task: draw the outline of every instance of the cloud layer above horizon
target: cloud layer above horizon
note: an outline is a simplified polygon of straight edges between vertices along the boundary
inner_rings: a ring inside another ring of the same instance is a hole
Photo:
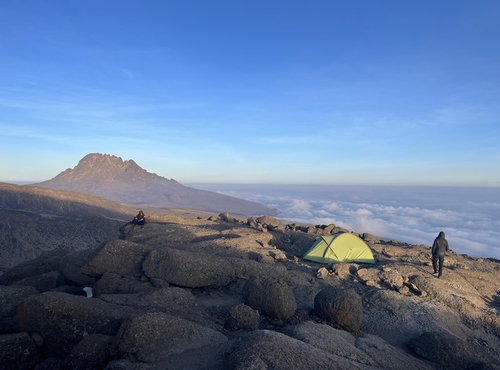
[[[493,257],[500,260],[500,189],[413,188],[409,187],[391,187],[389,193],[385,187],[295,187],[279,186],[253,188],[249,186],[240,189],[219,185],[223,193],[255,201],[278,208],[281,212],[278,217],[284,220],[314,224],[334,224],[360,233],[367,232],[388,240],[397,240],[414,244],[432,245],[434,239],[440,231],[444,231],[452,249],[457,252],[479,257]],[[218,189],[216,185],[203,187],[210,190]]]

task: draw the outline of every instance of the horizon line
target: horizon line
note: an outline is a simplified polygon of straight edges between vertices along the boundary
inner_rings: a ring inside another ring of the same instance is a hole
[[[500,183],[485,184],[469,183],[464,183],[460,184],[454,183],[412,183],[376,182],[335,182],[330,183],[294,182],[238,182],[230,181],[226,182],[214,181],[182,181],[174,180],[184,185],[190,186],[203,185],[220,186],[229,185],[256,186],[351,186],[356,187],[360,186],[387,187],[393,186],[402,187],[439,187],[462,188],[500,188]],[[0,183],[5,183],[23,186],[36,184],[46,180],[4,180],[0,179]]]

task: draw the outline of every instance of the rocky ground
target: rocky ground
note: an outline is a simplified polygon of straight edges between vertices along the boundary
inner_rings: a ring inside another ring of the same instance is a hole
[[[374,369],[500,369],[499,273],[500,265],[497,260],[477,259],[451,253],[446,258],[443,276],[439,279],[431,275],[430,247],[381,240],[369,234],[361,235],[371,247],[377,261],[376,265],[346,264],[324,266],[301,259],[318,235],[344,231],[332,225],[317,226],[283,225],[271,217],[243,220],[224,214],[208,217],[188,218],[178,215],[156,216],[143,228],[129,226],[122,228],[120,239],[112,240],[100,248],[62,254],[55,251],[5,272],[0,279],[0,369]],[[93,287],[93,298],[85,298],[82,287]]]

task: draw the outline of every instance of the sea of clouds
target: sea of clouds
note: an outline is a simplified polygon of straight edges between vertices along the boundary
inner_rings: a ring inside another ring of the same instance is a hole
[[[367,232],[386,239],[393,239],[416,244],[432,245],[434,239],[440,231],[444,231],[452,249],[459,253],[464,253],[472,256],[500,258],[500,188],[417,187],[401,186],[337,186],[315,185],[310,186],[286,185],[215,185],[197,184],[196,187],[258,202],[279,210],[278,218],[289,221],[313,224],[334,224],[361,233]]]

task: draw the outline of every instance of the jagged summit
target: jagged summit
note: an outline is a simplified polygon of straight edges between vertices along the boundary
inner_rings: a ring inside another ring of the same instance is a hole
[[[156,174],[149,172],[142,168],[133,160],[124,160],[120,157],[108,154],[90,153],[81,159],[75,168],[69,168],[61,173],[51,180],[75,182],[89,180],[99,180],[103,178],[128,181],[127,182],[141,180],[145,181],[150,180],[157,180],[161,179],[175,182],[175,180],[169,180],[161,177]]]
[[[50,180],[42,182],[36,185],[49,188],[69,190],[89,194],[124,203],[153,207],[186,208],[210,211],[226,211],[239,214],[251,215],[264,214],[275,214],[276,210],[271,209],[260,204],[212,192],[191,188],[183,185],[172,179],[168,179],[147,171],[141,167],[133,160],[125,160],[115,155],[95,153],[90,153],[81,159],[75,167],[67,169]]]

